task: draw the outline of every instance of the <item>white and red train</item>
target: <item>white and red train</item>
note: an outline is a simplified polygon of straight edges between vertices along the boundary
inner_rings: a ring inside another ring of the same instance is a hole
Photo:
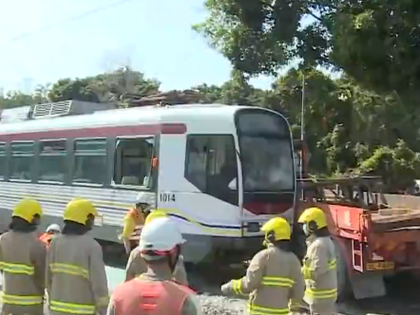
[[[72,111],[78,104],[70,102],[35,105],[23,120],[16,122],[0,122],[0,228],[4,232],[10,219],[11,209],[20,198],[29,196],[38,199],[42,204],[44,211],[43,223],[60,223],[66,202],[75,197],[88,198],[96,205],[101,215],[93,232],[95,238],[117,243],[127,209],[133,205],[138,192],[150,194],[155,202],[154,207],[163,209],[177,221],[181,231],[188,241],[183,250],[187,262],[199,262],[217,252],[245,252],[261,247],[261,235],[259,228],[267,219],[280,214],[292,219],[296,195],[296,180],[292,138],[289,124],[282,115],[271,110],[251,106],[203,105],[152,106],[126,109],[109,109],[82,103],[87,110]],[[52,114],[55,110],[64,111],[64,117]]]

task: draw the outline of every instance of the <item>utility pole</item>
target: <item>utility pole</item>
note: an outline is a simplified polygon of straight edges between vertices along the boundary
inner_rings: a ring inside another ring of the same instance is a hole
[[[303,72],[302,80],[301,97],[301,135],[302,149],[304,144],[305,130],[305,119],[304,121],[305,113],[305,72]],[[302,179],[304,174],[303,168],[304,164],[304,150],[301,150],[301,154],[300,175]]]
[[[305,149],[306,147],[304,143],[305,133],[305,122],[304,118],[305,114],[305,70],[303,70],[302,82],[301,95],[301,147],[300,164],[300,168],[301,190],[301,200],[305,200],[306,197],[305,194],[303,186],[304,171]]]

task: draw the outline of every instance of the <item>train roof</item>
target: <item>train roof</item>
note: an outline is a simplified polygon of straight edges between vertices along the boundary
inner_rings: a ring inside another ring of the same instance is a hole
[[[55,130],[62,130],[80,128],[88,128],[129,125],[165,123],[181,123],[188,124],[188,122],[200,120],[207,121],[224,119],[230,120],[236,111],[241,108],[249,108],[249,106],[216,104],[185,104],[187,105],[164,106],[154,106],[138,107],[123,109],[109,109],[96,111],[88,114],[74,115],[61,117],[34,119],[11,123],[0,123],[0,135]]]

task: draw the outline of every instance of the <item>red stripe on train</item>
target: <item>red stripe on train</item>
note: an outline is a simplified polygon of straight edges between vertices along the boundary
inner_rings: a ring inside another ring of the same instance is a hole
[[[243,208],[252,213],[256,215],[257,215],[280,214],[284,212],[293,207],[293,202],[279,202],[275,203],[259,202],[253,202],[249,203],[249,202],[243,204]]]
[[[42,131],[28,132],[9,134],[0,134],[0,141],[38,140],[45,139],[76,138],[82,138],[109,137],[126,136],[143,135],[166,134],[185,134],[187,130],[186,125],[181,123],[166,123],[162,124],[146,124],[130,126],[120,126],[83,128],[75,129],[54,130]]]

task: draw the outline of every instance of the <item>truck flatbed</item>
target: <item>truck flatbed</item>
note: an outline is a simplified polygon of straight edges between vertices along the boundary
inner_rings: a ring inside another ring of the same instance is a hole
[[[395,209],[392,208],[388,209],[382,209],[371,213],[372,230],[375,232],[384,232],[393,230],[414,229],[420,229],[420,210],[402,209]]]
[[[370,218],[370,231],[379,233],[383,232],[407,230],[420,230],[420,197],[416,196],[405,195],[383,194],[381,191],[381,178],[373,176],[364,176],[358,177],[324,179],[319,180],[305,179],[300,181],[300,185],[305,191],[314,194],[311,196],[318,201],[326,204],[346,206],[362,212],[368,214]]]

